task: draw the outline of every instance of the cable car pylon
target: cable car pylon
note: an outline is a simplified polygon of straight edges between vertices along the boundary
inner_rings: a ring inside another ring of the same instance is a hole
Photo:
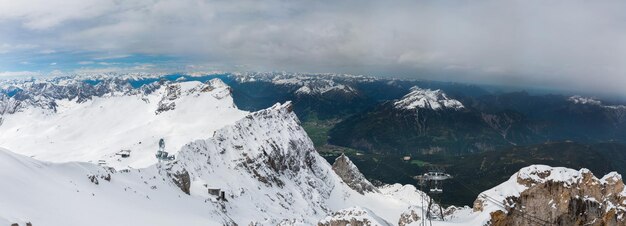
[[[423,174],[413,177],[417,180],[421,190],[425,193],[428,189],[428,193],[432,196],[438,196],[444,192],[443,187],[443,181],[449,179],[454,178],[449,174],[445,173],[442,167],[430,166],[427,172]],[[426,226],[426,221],[427,219],[432,226],[432,221],[434,217],[432,214],[432,206],[433,202],[432,198],[428,195],[428,207],[425,214],[422,212],[422,224],[420,225]],[[443,209],[439,203],[439,214],[440,220],[444,220]],[[422,206],[422,210],[424,210],[423,205]],[[421,198],[424,200],[424,197]]]

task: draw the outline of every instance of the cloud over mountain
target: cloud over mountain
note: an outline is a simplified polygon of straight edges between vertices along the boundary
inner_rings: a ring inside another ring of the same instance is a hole
[[[396,1],[392,2],[364,1],[243,1],[147,0],[136,1],[90,0],[53,1],[33,0],[16,1],[0,0],[0,60],[0,71],[47,70],[74,68],[85,69],[103,64],[84,65],[79,62],[119,55],[169,56],[177,59],[160,66],[177,69],[222,67],[226,69],[361,73],[383,75],[397,75],[431,79],[545,87],[625,94],[621,86],[626,83],[626,66],[622,63],[626,58],[626,21],[621,10],[626,3],[618,1],[437,1]],[[28,65],[19,63],[35,57],[35,62]],[[138,63],[155,63],[148,59],[137,59]]]

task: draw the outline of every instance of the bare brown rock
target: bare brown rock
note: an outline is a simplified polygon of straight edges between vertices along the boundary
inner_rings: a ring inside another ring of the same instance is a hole
[[[417,207],[413,206],[412,205],[409,209],[402,213],[399,220],[398,224],[399,226],[403,226],[416,222],[420,221],[421,219],[418,213],[418,212],[422,211]]]
[[[511,196],[503,200],[502,205],[506,207],[506,211],[499,210],[490,213],[491,218],[490,225],[499,226],[506,226],[561,225],[569,225],[578,226],[586,225],[601,226],[626,225],[626,200],[623,181],[618,174],[610,174],[601,179],[596,178],[589,170],[581,170],[579,175],[571,181],[561,181],[548,179],[553,172],[547,171],[531,172],[532,177],[518,177],[516,182],[529,187],[520,193],[518,197]],[[474,210],[480,212],[483,208],[483,199],[478,199],[474,204]]]

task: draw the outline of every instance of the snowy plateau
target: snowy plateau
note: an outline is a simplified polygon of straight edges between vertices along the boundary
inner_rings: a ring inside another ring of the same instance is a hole
[[[206,82],[157,82],[134,89],[112,79],[93,86],[84,86],[79,82],[69,80],[24,83],[15,87],[32,92],[28,98],[2,96],[0,102],[0,167],[0,182],[0,225],[138,225],[421,225],[429,197],[411,185],[394,184],[374,187],[347,157],[341,156],[338,163],[332,166],[316,151],[311,140],[301,126],[290,102],[278,103],[269,108],[254,112],[247,112],[237,109],[230,94],[230,88],[217,78]],[[592,209],[605,225],[623,225],[626,208],[626,193],[620,174],[612,173],[598,180],[587,170],[576,170],[535,165],[524,168],[500,185],[481,194],[472,207],[449,207],[444,210],[445,221],[433,220],[431,225],[538,225],[535,221],[523,217],[532,206],[543,219],[578,219],[569,215],[572,207]],[[408,108],[424,107],[460,109],[463,105],[439,92],[415,88],[404,99],[419,99],[424,101],[396,105]],[[154,155],[162,137],[165,142],[165,150],[175,155],[175,160],[158,162]],[[116,154],[123,150],[131,150],[126,158]],[[45,90],[61,95],[50,95]]]

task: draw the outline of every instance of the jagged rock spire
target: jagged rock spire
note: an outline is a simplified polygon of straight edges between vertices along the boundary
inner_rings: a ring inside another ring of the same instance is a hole
[[[342,153],[335,161],[332,166],[333,171],[351,188],[356,191],[362,194],[365,192],[379,192],[363,175],[347,156]]]

